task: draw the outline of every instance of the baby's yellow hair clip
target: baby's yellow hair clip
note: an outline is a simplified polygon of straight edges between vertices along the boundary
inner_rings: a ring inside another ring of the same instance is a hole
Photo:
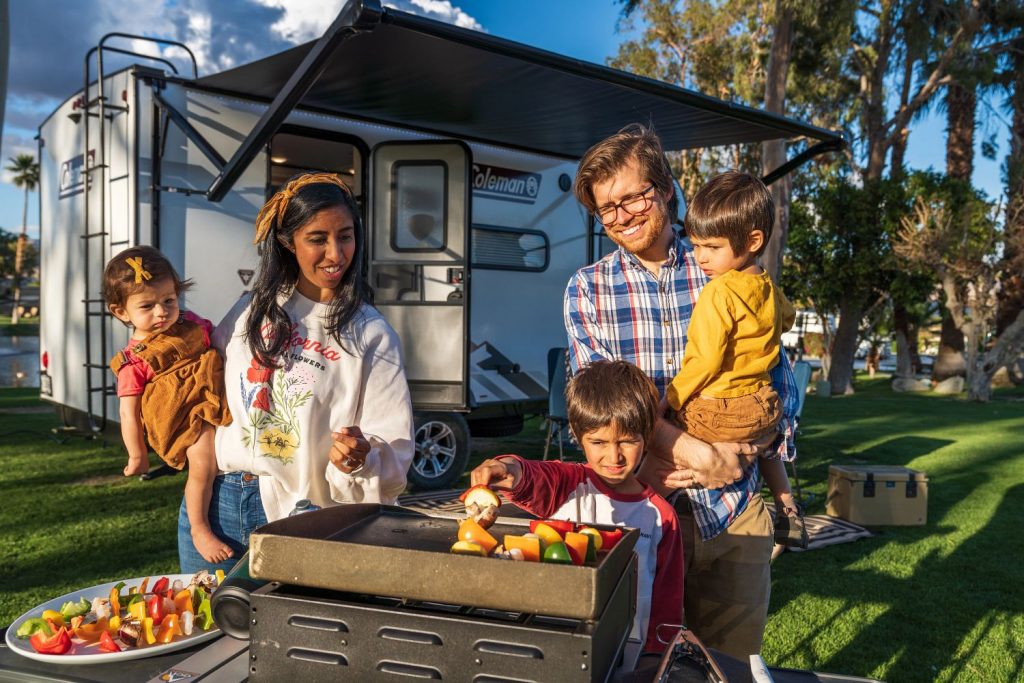
[[[142,261],[142,257],[130,257],[125,259],[126,263],[135,271],[135,284],[142,284],[144,279],[148,280],[152,279],[152,275],[148,271],[143,268]]]

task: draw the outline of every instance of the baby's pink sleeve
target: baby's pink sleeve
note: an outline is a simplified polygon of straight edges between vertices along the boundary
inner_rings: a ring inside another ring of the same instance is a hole
[[[137,396],[143,394],[145,386],[155,375],[151,367],[143,360],[130,356],[128,360],[120,369],[117,375],[117,397]]]

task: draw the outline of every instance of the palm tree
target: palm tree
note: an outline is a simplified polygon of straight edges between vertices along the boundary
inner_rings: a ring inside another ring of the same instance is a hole
[[[23,259],[27,238],[27,214],[29,193],[35,190],[39,182],[40,172],[39,165],[31,154],[19,154],[15,157],[9,158],[10,164],[5,170],[14,174],[12,180],[15,186],[24,189],[24,198],[22,227],[16,247],[14,285],[14,300],[12,314],[12,323],[17,325],[20,314],[20,305]]]

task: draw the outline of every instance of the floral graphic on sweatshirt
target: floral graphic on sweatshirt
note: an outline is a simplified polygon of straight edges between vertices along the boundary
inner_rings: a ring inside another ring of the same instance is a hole
[[[297,411],[311,399],[312,392],[306,388],[310,383],[310,377],[286,375],[283,369],[263,367],[257,359],[252,359],[249,369],[240,378],[243,402],[246,407],[247,426],[243,428],[243,444],[261,456],[275,459],[286,465],[292,463],[296,452],[303,441],[297,417]]]

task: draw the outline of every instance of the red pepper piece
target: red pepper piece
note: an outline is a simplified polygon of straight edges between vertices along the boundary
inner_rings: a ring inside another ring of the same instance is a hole
[[[169,579],[166,577],[162,577],[155,582],[151,590],[152,593],[160,595],[163,595],[169,586]]]
[[[37,653],[44,654],[61,655],[66,653],[72,648],[72,640],[66,628],[62,627],[53,636],[47,637],[41,633],[37,633],[30,638],[30,644]]]
[[[98,649],[104,652],[120,652],[123,650],[117,644],[109,633],[108,631],[101,634],[99,640]]]
[[[165,615],[163,604],[164,597],[161,595],[154,595],[146,602],[148,616],[152,618],[153,623],[157,624],[161,623]]]

